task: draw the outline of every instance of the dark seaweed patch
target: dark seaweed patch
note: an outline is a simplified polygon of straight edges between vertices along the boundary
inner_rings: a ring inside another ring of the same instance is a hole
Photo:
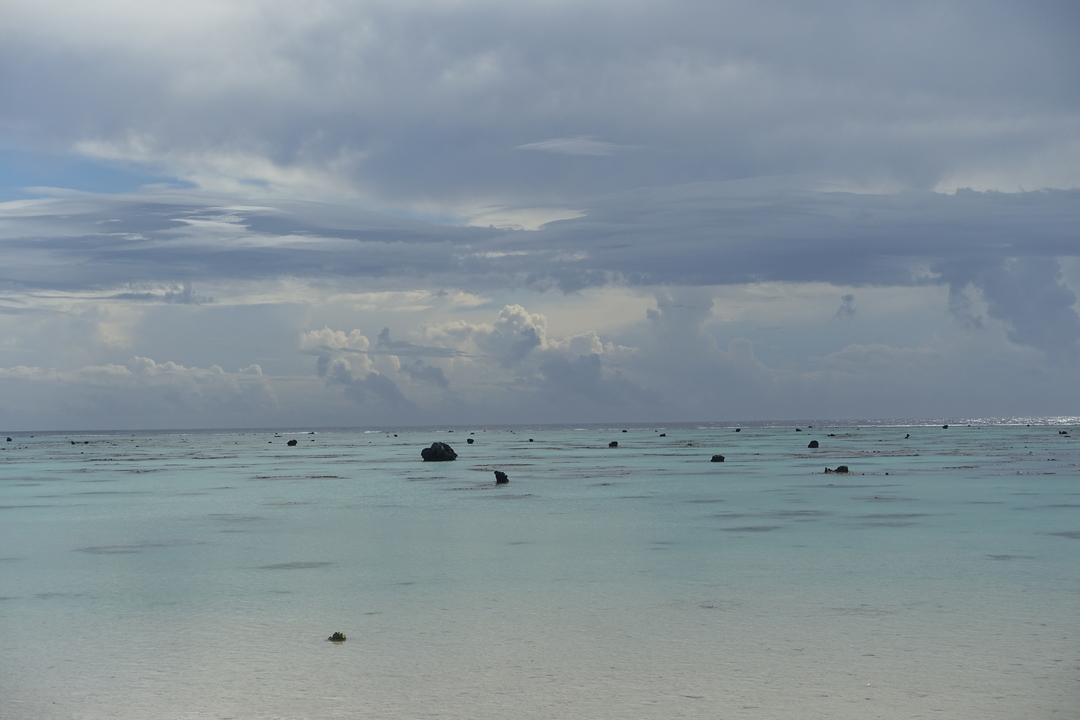
[[[908,527],[918,525],[918,523],[910,521],[874,521],[858,523],[851,526],[861,528],[888,527]]]
[[[926,514],[918,513],[889,513],[884,514],[869,514],[854,516],[861,519],[885,520],[906,519],[922,517],[926,517]]]
[[[1063,537],[1080,540],[1080,531],[1061,531],[1063,532],[1058,532],[1048,533],[1051,535]]]
[[[74,551],[92,554],[108,555],[123,554],[134,554],[149,549],[188,546],[202,543],[196,543],[196,542],[179,540],[168,542],[147,542],[125,545],[99,546],[95,546],[79,548]]]
[[[723,531],[730,532],[766,532],[781,528],[778,526],[773,526],[744,526],[728,528],[722,528]]]
[[[259,566],[258,569],[273,570],[286,570],[309,569],[324,568],[333,564],[329,562],[311,561],[296,561],[292,562]]]
[[[878,488],[896,487],[899,485],[894,483],[890,484],[853,484],[831,483],[820,484],[797,486],[801,488],[813,488],[836,489],[855,489]]]

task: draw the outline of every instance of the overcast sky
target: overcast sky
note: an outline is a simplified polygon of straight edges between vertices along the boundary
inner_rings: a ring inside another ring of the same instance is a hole
[[[0,0],[0,428],[21,430],[1080,415],[1080,6],[1070,0],[885,2],[386,1],[154,0]]]

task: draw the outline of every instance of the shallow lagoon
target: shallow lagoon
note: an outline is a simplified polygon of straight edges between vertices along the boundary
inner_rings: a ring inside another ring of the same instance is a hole
[[[754,426],[732,427],[508,428],[297,433],[248,432],[14,436],[0,454],[0,714],[14,718],[553,718],[916,718],[1073,718],[1080,701],[1080,452],[1073,426],[960,424],[950,426]],[[451,443],[460,456],[454,463],[421,463],[418,451],[435,440]],[[492,469],[507,471],[511,484],[495,487]],[[341,646],[325,641],[336,630],[350,638]],[[822,474],[844,463],[851,475]]]

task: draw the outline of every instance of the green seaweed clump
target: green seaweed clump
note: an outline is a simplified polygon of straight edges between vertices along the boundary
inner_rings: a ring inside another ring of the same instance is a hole
[[[343,633],[339,632],[335,632],[331,636],[327,638],[330,642],[341,643],[345,642],[347,638]]]

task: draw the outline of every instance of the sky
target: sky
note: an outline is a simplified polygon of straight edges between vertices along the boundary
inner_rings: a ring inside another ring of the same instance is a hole
[[[1080,415],[1080,6],[1070,0],[887,2],[704,1],[280,0],[0,0],[0,427],[7,431],[584,423]]]

